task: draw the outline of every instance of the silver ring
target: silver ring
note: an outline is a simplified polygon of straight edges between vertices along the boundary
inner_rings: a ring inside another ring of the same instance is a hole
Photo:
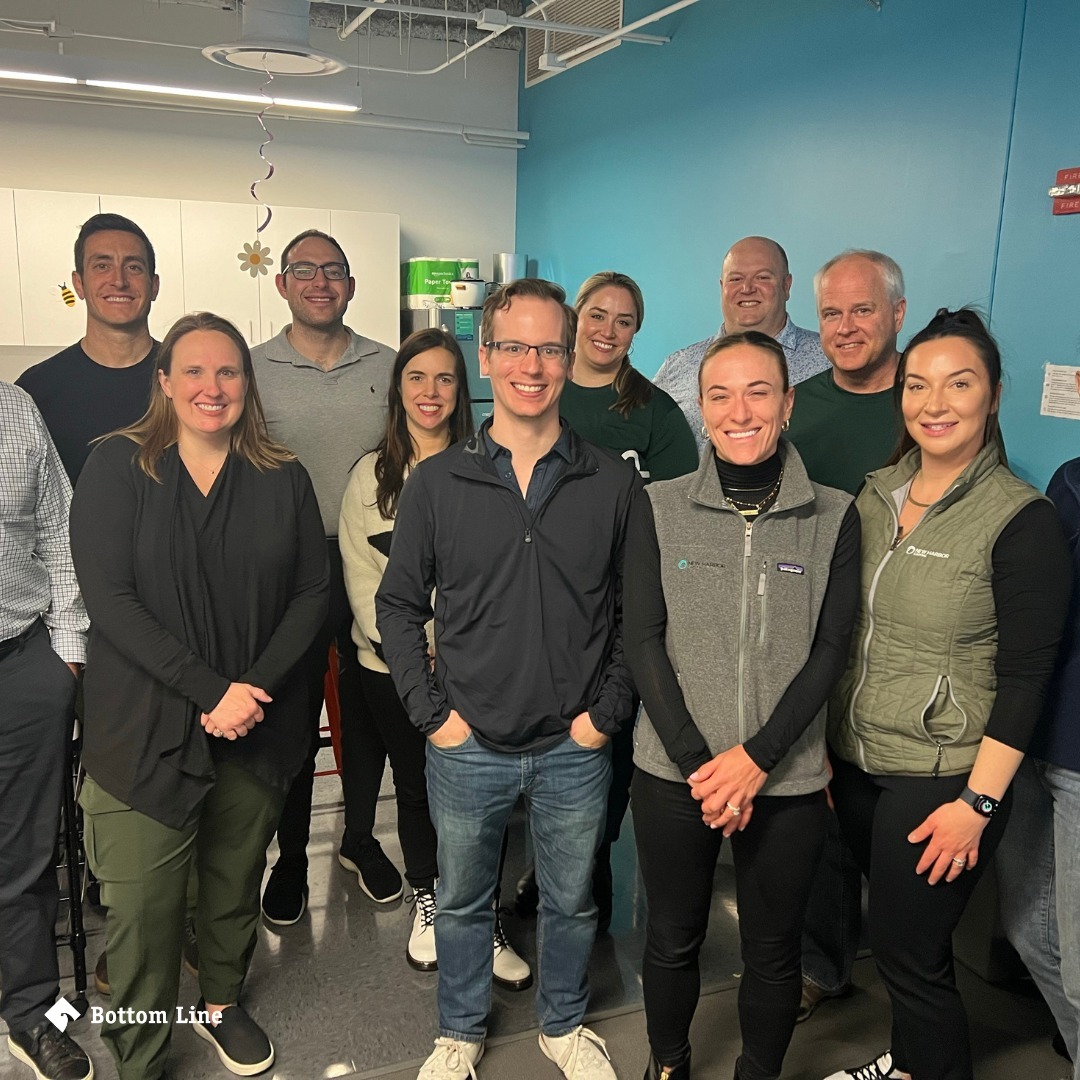
[[[727,809],[731,812],[733,816],[739,816],[742,812],[742,807],[733,806],[729,801],[726,805]]]
[[[953,864],[957,866],[962,868],[966,866],[966,859],[954,858],[952,860]]]
[[[220,729],[215,729],[214,734],[215,737],[222,737],[225,733]]]

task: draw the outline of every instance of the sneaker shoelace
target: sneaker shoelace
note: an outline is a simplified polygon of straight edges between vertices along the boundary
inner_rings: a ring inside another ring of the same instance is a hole
[[[891,1052],[886,1051],[876,1059],[854,1070],[850,1074],[854,1080],[886,1080],[893,1071]]]
[[[493,934],[494,947],[496,950],[510,947],[502,924],[501,915],[501,909],[496,908],[495,913],[494,936]]]
[[[446,1037],[439,1037],[435,1039],[436,1050],[445,1050],[443,1065],[449,1075],[457,1075],[463,1066],[467,1068],[469,1077],[473,1080],[478,1080],[472,1063],[465,1051],[467,1043]]]
[[[421,924],[424,928],[433,926],[437,905],[434,893],[427,889],[417,889],[406,899],[406,903],[416,903],[416,909],[420,914]]]
[[[568,1051],[564,1060],[558,1062],[559,1066],[567,1076],[575,1075],[581,1058],[587,1058],[594,1052],[589,1043],[593,1044],[603,1055],[610,1062],[610,1055],[607,1050],[605,1040],[590,1029],[583,1026],[579,1026],[569,1033],[571,1040]]]

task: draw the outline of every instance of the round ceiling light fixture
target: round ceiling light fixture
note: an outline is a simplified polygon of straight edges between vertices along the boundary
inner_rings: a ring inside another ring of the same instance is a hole
[[[346,66],[341,60],[315,52],[306,44],[249,40],[238,42],[209,46],[202,50],[202,55],[213,62],[236,69],[257,72],[267,72],[272,75],[307,76],[318,76],[334,74],[344,70]]]

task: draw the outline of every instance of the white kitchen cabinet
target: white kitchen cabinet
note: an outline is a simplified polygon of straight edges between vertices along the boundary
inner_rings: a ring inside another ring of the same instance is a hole
[[[346,322],[360,334],[396,348],[400,340],[400,220],[398,215],[358,211],[330,210],[330,231],[345,250],[356,285],[355,295],[346,316]]]
[[[153,245],[160,286],[157,298],[151,309],[149,326],[152,336],[160,341],[173,323],[187,311],[184,292],[184,274],[181,223],[181,205],[179,200],[109,195],[101,195],[100,208],[103,213],[117,213],[129,218],[143,230]]]
[[[0,188],[0,345],[23,345],[22,305],[19,290],[19,265],[17,255],[16,228],[13,189]]]
[[[237,254],[256,239],[257,220],[255,205],[181,200],[181,217],[183,256],[184,299],[188,311],[210,311],[232,321],[251,345],[262,341],[259,282],[242,269]]]
[[[269,267],[267,275],[259,278],[259,286],[262,327],[260,341],[265,341],[279,333],[292,319],[287,303],[277,291],[275,279],[282,269],[282,257],[285,245],[298,234],[309,229],[316,229],[330,234],[331,213],[327,210],[274,206],[271,221],[267,227],[258,237],[264,247],[269,247],[273,264]],[[257,222],[261,223],[265,216],[265,209],[256,207]]]
[[[23,345],[64,347],[81,339],[85,330],[85,308],[81,301],[70,307],[65,304],[62,294],[63,287],[71,288],[74,244],[83,223],[99,211],[99,197],[92,194],[15,189],[14,196],[19,276],[19,294],[22,311]]]

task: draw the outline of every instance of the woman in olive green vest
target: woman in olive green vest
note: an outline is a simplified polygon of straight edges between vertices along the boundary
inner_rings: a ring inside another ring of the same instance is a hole
[[[1001,355],[978,314],[943,309],[911,341],[898,366],[896,389],[906,427],[895,463],[870,475],[857,501],[863,528],[862,604],[854,635],[851,661],[830,706],[829,736],[834,756],[833,796],[842,828],[868,879],[871,945],[892,1005],[892,1046],[866,1065],[833,1073],[827,1080],[880,1080],[913,1076],[919,1080],[972,1080],[973,1070],[964,1008],[955,984],[951,937],[968,900],[1003,832],[1010,804],[1009,789],[1034,727],[1064,623],[1070,576],[1069,556],[1051,503],[1011,473],[1000,454],[997,421],[1001,390]]]

